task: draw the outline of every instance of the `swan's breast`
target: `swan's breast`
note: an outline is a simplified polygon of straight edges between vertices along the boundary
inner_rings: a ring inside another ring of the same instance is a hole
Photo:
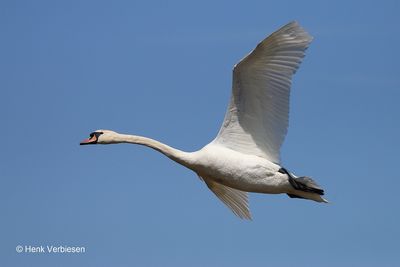
[[[201,176],[216,180],[216,181],[229,186],[240,189],[240,188],[247,189],[264,184],[269,180],[273,179],[280,167],[277,165],[263,158],[257,156],[244,154],[221,146],[213,145],[209,145],[197,152],[194,170]]]

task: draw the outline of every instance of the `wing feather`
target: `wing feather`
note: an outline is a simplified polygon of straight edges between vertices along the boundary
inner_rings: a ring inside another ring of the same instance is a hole
[[[257,155],[279,164],[279,151],[287,132],[289,111],[289,101],[291,82],[292,77],[298,68],[312,37],[299,26],[297,22],[291,22],[272,34],[261,42],[255,49],[235,66],[233,72],[233,82],[231,99],[222,127],[213,143],[218,144],[243,153]]]
[[[203,179],[211,191],[236,215],[241,218],[251,220],[251,216],[249,208],[248,199],[248,193],[243,191],[238,190],[215,182],[209,179]]]

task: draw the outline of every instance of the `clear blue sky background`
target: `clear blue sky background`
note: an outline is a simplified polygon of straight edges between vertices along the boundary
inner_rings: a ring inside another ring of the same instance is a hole
[[[120,1],[4,1],[0,1],[0,141],[0,266],[338,266],[399,266],[399,150],[400,81],[398,64],[400,57],[399,1]],[[293,82],[289,133],[282,148],[282,164],[299,175],[311,175],[323,186],[332,205],[324,205],[309,201],[289,199],[286,195],[250,195],[253,222],[239,220],[220,202],[192,172],[147,148],[129,145],[79,147],[78,143],[93,130],[101,128],[148,136],[187,151],[198,150],[215,136],[222,121],[230,93],[232,66],[267,35],[291,20],[298,20],[315,38]],[[17,254],[15,248],[18,244],[86,246],[86,254],[62,255]]]

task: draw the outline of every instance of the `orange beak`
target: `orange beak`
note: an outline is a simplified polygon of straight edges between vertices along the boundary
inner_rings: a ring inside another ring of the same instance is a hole
[[[97,138],[96,135],[93,135],[92,137],[85,139],[80,142],[80,145],[84,145],[95,144],[97,142]]]

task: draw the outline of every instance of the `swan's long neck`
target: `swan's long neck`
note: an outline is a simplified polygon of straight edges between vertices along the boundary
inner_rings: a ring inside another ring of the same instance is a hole
[[[192,163],[192,153],[185,152],[171,147],[167,145],[153,139],[145,137],[133,135],[121,134],[117,134],[114,139],[112,143],[128,143],[142,145],[149,147],[158,151],[162,153],[171,159],[189,168]]]

